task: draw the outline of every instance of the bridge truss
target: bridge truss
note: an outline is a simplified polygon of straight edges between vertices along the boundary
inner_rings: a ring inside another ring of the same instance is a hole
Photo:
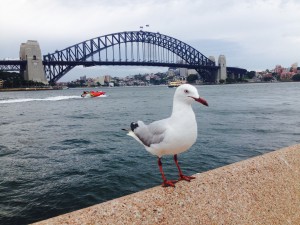
[[[110,34],[94,38],[74,45],[59,51],[49,54],[43,56],[43,62],[45,69],[46,76],[50,81],[50,83],[54,83],[76,66],[80,65],[88,67],[88,66],[103,65],[124,65],[147,66],[182,67],[196,69],[198,72],[202,70],[215,71],[218,69],[214,62],[209,59],[197,50],[189,45],[179,40],[169,36],[158,33],[143,31],[132,31],[130,32],[123,32]]]
[[[20,72],[24,71],[26,67],[26,63],[27,63],[26,61],[14,60],[3,60],[1,61],[0,62],[0,71],[10,71],[8,72],[16,71]]]

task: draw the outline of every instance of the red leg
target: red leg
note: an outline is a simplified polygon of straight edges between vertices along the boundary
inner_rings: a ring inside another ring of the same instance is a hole
[[[187,176],[183,175],[183,174],[178,163],[177,156],[177,154],[174,155],[174,160],[178,169],[179,173],[179,175],[180,179],[178,180],[183,180],[190,181],[191,179],[195,179],[195,177],[191,176]]]
[[[163,182],[162,186],[165,187],[170,186],[175,187],[175,186],[174,182],[175,183],[178,181],[167,180],[165,176],[163,171],[162,166],[161,158],[158,157],[158,165],[162,176]]]

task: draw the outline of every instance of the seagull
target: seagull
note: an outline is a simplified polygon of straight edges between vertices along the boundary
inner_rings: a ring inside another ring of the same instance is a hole
[[[176,180],[167,180],[163,171],[161,157],[165,155],[173,155],[175,163],[178,169],[179,175],[179,180],[191,181],[190,180],[196,177],[183,175],[183,174],[178,163],[177,154],[184,152],[190,148],[196,141],[197,137],[197,125],[195,115],[191,104],[196,101],[208,107],[207,101],[200,97],[196,88],[189,84],[183,84],[176,88],[173,100],[173,108],[171,116],[165,119],[155,121],[147,125],[143,121],[132,122],[129,130],[123,129],[129,132],[126,134],[132,137],[144,146],[147,151],[158,157],[158,165],[163,181],[162,186],[165,187],[170,186],[175,187]]]

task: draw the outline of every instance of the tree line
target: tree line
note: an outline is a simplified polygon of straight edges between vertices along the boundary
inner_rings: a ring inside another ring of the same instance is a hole
[[[0,71],[0,80],[3,80],[3,88],[11,88],[36,87],[42,87],[46,85],[43,83],[30,80],[25,80],[23,76],[19,73],[13,72],[8,72]]]

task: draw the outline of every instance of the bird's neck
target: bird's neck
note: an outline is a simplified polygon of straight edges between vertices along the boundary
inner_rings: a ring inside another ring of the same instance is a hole
[[[193,112],[191,104],[189,104],[185,102],[177,102],[179,101],[175,102],[174,100],[173,104],[173,108],[171,117],[177,116],[177,117],[182,115],[183,116],[187,114],[194,114],[194,112]]]

